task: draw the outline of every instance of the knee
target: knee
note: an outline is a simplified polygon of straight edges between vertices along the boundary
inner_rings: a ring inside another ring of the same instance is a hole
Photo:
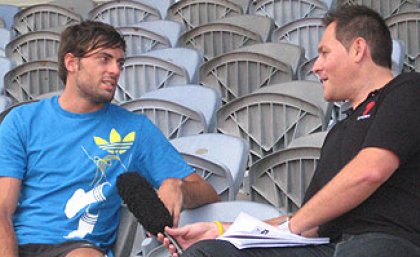
[[[238,250],[234,247],[234,246],[227,242],[222,240],[204,240],[199,242],[198,242],[193,245],[186,250],[182,256],[183,257],[209,257],[232,256],[237,256],[234,252]]]
[[[104,257],[104,254],[101,252],[95,249],[91,248],[79,248],[74,250],[73,250],[66,255],[66,257]]]

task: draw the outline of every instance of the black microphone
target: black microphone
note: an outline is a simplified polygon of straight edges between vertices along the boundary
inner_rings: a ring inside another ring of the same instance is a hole
[[[156,236],[159,232],[165,235],[177,249],[178,253],[182,254],[182,249],[175,239],[173,238],[164,231],[164,226],[173,227],[173,217],[158,196],[155,190],[145,178],[136,172],[127,172],[117,176],[117,186],[118,192],[124,202],[135,217],[143,226],[147,231]]]

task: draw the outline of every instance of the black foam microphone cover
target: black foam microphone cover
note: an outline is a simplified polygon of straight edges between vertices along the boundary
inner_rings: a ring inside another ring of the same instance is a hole
[[[117,181],[117,186],[118,192],[122,199],[129,209],[146,230],[155,235],[160,232],[163,232],[165,226],[173,227],[173,218],[158,196],[154,189],[144,177],[135,172],[127,172],[118,176]]]

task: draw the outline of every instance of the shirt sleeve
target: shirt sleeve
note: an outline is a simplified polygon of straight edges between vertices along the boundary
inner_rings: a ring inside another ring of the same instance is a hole
[[[182,157],[158,128],[149,120],[145,116],[140,132],[140,142],[139,140],[140,153],[138,157],[138,168],[140,169],[140,173],[145,176],[157,189],[166,178],[184,178],[195,171],[184,161]]]
[[[4,119],[0,126],[0,176],[14,177],[22,180],[26,171],[26,164],[27,162],[25,146],[25,135],[21,120],[21,116],[16,110],[12,110]]]
[[[364,142],[364,147],[377,147],[386,149],[395,153],[400,159],[401,165],[409,159],[419,150],[420,138],[420,84],[416,83],[401,85],[393,89],[385,97],[378,109],[373,122]]]

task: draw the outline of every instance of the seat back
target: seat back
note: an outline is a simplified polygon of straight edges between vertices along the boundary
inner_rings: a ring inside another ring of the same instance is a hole
[[[318,55],[318,44],[322,36],[325,29],[321,18],[303,18],[289,23],[273,31],[272,36],[272,42],[287,42],[301,46],[305,49],[305,56],[308,60],[313,58]]]
[[[127,257],[131,256],[132,249],[136,235],[136,231],[139,224],[136,219],[133,215],[128,209],[126,205],[122,205],[120,211],[120,222],[117,233],[117,238],[115,243],[113,247],[113,251],[114,257]]]
[[[117,29],[123,37],[126,43],[126,57],[137,56],[150,51],[157,49],[167,48],[172,46],[169,39],[162,35],[156,34],[157,33],[142,28],[136,27],[121,27]]]
[[[348,5],[364,5],[378,12],[382,17],[386,18],[399,13],[409,11],[418,8],[416,0],[336,0],[335,6],[338,7]]]
[[[211,60],[204,64],[200,68],[200,83],[206,86],[214,89],[220,92],[222,96],[223,103],[227,103],[239,97],[244,96],[255,91],[260,88],[270,85],[293,80],[293,73],[292,68],[288,64],[269,55],[262,54],[257,51],[245,51],[239,50],[226,53]]]
[[[139,1],[131,0],[118,0],[116,1],[111,1],[105,2],[91,10],[89,13],[89,19],[94,20],[101,21],[112,25],[115,27],[120,27],[129,26],[145,21],[159,20],[161,17],[159,10],[156,9]]]
[[[25,34],[16,38],[7,45],[6,49],[6,53],[7,57],[11,59],[18,65],[28,62],[35,61],[46,60],[57,61],[58,50],[60,42],[60,34],[55,32],[47,31],[38,31]]]
[[[11,98],[13,102],[19,102],[31,100],[45,93],[57,91],[65,89],[62,82],[59,78],[58,73],[58,66],[57,62],[49,61],[33,61],[18,66],[9,71],[5,76],[5,95]]]
[[[416,63],[415,62],[416,58],[420,55],[420,10],[415,10],[417,11],[413,11],[402,13],[397,14],[390,17],[385,20],[387,25],[390,29],[392,38],[402,40],[404,43],[406,48],[405,61],[405,70],[410,71],[415,70]]]
[[[5,75],[11,70],[13,66],[11,60],[8,58],[4,57],[0,57],[0,95],[3,94],[4,94],[4,88],[5,82],[4,84],[5,79]]]
[[[325,130],[327,124],[326,113],[328,109],[328,103],[323,100],[323,92],[321,84],[308,81],[294,81],[268,86],[260,89],[248,95],[236,99],[228,103],[219,109],[217,116],[217,127],[219,132],[244,138],[250,145],[250,165],[267,155],[287,147],[294,139],[308,134]]]
[[[194,167],[199,174],[214,187],[216,191],[220,196],[222,200],[235,200],[243,180],[246,167],[249,150],[247,142],[241,138],[231,136],[218,133],[207,133],[198,135],[178,138],[171,141],[172,145],[181,153],[185,160],[190,166]]]
[[[252,165],[249,172],[249,176],[251,192],[251,200],[264,203],[270,204],[288,213],[292,213],[302,206],[306,190],[313,176],[318,161],[320,156],[320,150],[327,132],[319,132],[295,139],[287,148],[273,153],[264,157]]]
[[[15,14],[17,14],[20,10],[21,9],[17,6],[9,4],[0,4],[0,18],[4,21],[5,25],[4,29],[5,28],[9,30],[12,30],[13,25],[13,21]]]
[[[180,0],[170,6],[168,13],[168,19],[171,20],[183,23],[186,27],[188,31],[189,30],[199,26],[205,24],[227,17],[240,14],[246,13],[246,9],[244,12],[240,5],[228,0]]]
[[[146,92],[175,85],[186,84],[190,83],[190,79],[187,71],[183,68],[169,61],[150,56],[137,56],[135,57],[128,57],[125,62],[123,71],[121,73],[115,95],[114,100],[121,103],[132,100],[137,99]]]
[[[322,17],[326,13],[328,9],[327,5],[324,1],[320,0],[258,0],[253,2],[250,9],[250,13],[258,15],[262,15],[273,19],[277,27],[280,27],[288,23],[298,19],[310,17]]]
[[[170,47],[177,47],[178,45],[178,41],[181,35],[185,30],[185,26],[181,23],[167,20],[155,20],[157,21],[141,22],[134,26],[141,28],[151,31],[157,34],[165,37],[168,38],[169,42],[170,42]]]
[[[73,12],[65,8],[56,5],[50,4],[39,4],[37,5],[33,5],[19,11],[14,17],[14,23],[13,27],[18,35],[22,35],[29,32],[40,31],[46,31],[64,27],[73,24],[78,23],[82,21],[82,17],[80,15]]]
[[[70,0],[72,1],[64,0],[55,0],[48,2],[51,4],[58,5],[80,15],[83,19],[87,19],[89,11],[93,9],[96,5],[94,1],[92,0]]]

